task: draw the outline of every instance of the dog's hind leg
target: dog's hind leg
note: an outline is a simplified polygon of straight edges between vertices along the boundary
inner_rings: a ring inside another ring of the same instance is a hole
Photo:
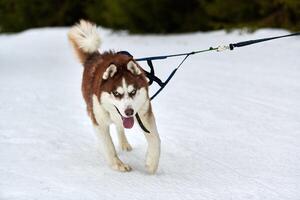
[[[128,165],[123,163],[118,157],[111,137],[109,131],[109,126],[105,126],[103,127],[99,126],[95,126],[95,129],[100,140],[102,145],[102,150],[104,154],[106,159],[111,167],[112,168],[116,170],[125,172],[131,170],[131,167]]]
[[[146,168],[148,172],[152,174],[155,173],[158,167],[160,155],[160,140],[156,125],[155,119],[153,114],[152,111],[149,111],[149,112],[143,115],[141,115],[141,119],[145,126],[150,132],[151,133],[144,132],[144,134],[148,143],[148,146],[146,158]]]
[[[124,129],[122,126],[118,125],[116,125],[117,130],[118,134],[118,136],[119,144],[122,150],[125,151],[131,151],[132,149],[132,148],[127,139],[125,134]]]

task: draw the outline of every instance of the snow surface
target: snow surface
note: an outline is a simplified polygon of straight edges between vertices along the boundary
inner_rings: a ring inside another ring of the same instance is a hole
[[[122,152],[118,149],[121,159],[133,167],[133,171],[129,173],[122,173],[110,170],[100,153],[90,120],[87,116],[80,89],[82,68],[75,58],[66,37],[67,28],[47,28],[31,30],[18,34],[0,36],[0,200],[72,200],[117,199],[180,199],[205,200],[250,199],[277,200],[300,199],[300,37],[289,38],[220,53],[211,52],[193,56],[187,61],[167,87],[153,102],[153,106],[162,142],[162,150],[160,166],[156,175],[148,175],[144,168],[146,141],[141,132],[136,128],[128,132],[129,141],[134,148],[132,152]],[[252,34],[240,34],[236,31],[228,34],[223,31],[164,36],[156,35],[129,35],[123,32],[117,33],[104,29],[100,29],[103,42],[102,49],[127,50],[137,57],[191,51],[228,43],[263,37],[274,36],[288,33],[283,30],[264,29]],[[179,60],[175,58],[156,63],[156,70],[165,78]],[[116,142],[116,132],[113,136]]]

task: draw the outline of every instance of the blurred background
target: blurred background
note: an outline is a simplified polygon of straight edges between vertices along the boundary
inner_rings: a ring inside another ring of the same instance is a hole
[[[244,28],[251,31],[264,27],[273,28],[283,28],[292,31],[300,30],[300,0],[294,0],[221,0],[117,0],[53,0],[49,1],[35,0],[0,0],[0,32],[18,32],[27,29],[37,27],[68,26],[73,24],[82,18],[96,22],[98,25],[116,30],[127,30],[131,33],[173,33],[216,30],[221,29]]]

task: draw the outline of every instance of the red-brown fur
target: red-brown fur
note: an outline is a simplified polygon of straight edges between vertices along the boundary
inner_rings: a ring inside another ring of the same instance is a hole
[[[127,63],[133,59],[132,57],[122,54],[118,54],[111,51],[101,54],[97,52],[89,55],[80,52],[79,54],[83,62],[84,69],[82,83],[82,93],[84,98],[87,105],[87,111],[92,120],[94,124],[98,125],[93,112],[93,106],[92,97],[94,93],[97,96],[100,103],[100,96],[102,92],[111,92],[115,90],[121,84],[122,78],[125,78],[127,84],[131,84],[135,86],[135,88],[140,88],[145,87],[148,91],[148,84],[144,73],[142,69],[140,68],[142,72],[140,75],[133,75],[127,68]],[[102,79],[103,74],[110,64],[114,64],[117,66],[117,70],[116,74],[112,77],[106,80]]]
[[[100,137],[105,155],[110,166],[114,169],[125,172],[131,170],[130,166],[122,162],[118,157],[110,135],[108,124],[112,122],[116,123],[118,132],[120,145],[123,150],[129,151],[131,147],[127,140],[121,125],[123,123],[124,128],[132,127],[134,118],[130,114],[124,113],[131,116],[124,119],[117,106],[124,107],[134,106],[135,111],[150,132],[145,134],[148,144],[146,160],[146,167],[148,172],[155,173],[158,167],[160,152],[160,140],[156,126],[155,119],[152,112],[150,100],[148,94],[148,82],[142,69],[134,60],[131,56],[117,53],[111,51],[100,53],[98,50],[101,41],[96,29],[96,26],[89,22],[82,20],[70,30],[68,34],[70,40],[80,61],[84,67],[82,82],[82,93],[86,103],[88,113],[92,120],[96,131]],[[122,89],[117,89],[120,85],[123,90],[124,100],[117,92]],[[133,85],[133,89],[129,91],[129,85]],[[128,88],[123,83],[124,78]],[[117,110],[121,116],[118,118]]]

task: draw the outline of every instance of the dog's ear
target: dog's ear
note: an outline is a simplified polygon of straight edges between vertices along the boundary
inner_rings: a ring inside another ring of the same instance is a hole
[[[141,71],[137,65],[137,64],[132,61],[129,61],[127,65],[127,69],[133,74],[136,75],[140,75],[141,73]]]
[[[105,80],[107,80],[109,78],[114,76],[117,71],[117,69],[116,65],[113,64],[109,65],[109,66],[103,74],[103,77],[101,77]]]

